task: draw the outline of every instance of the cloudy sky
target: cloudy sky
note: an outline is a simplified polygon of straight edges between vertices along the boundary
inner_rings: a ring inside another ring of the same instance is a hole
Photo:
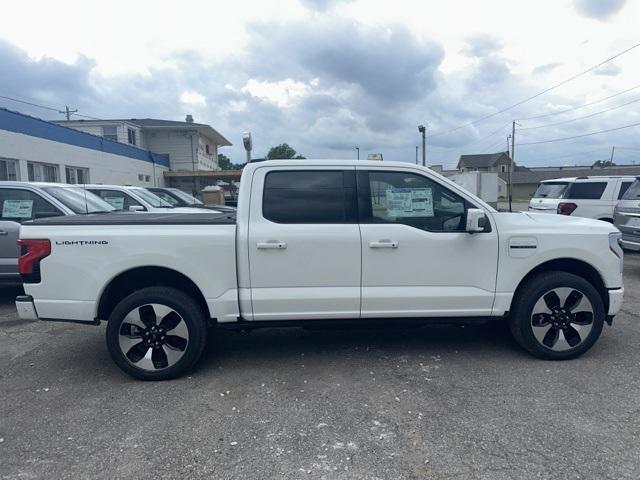
[[[199,2],[127,1],[19,1],[4,5],[0,33],[0,94],[58,108],[68,105],[85,115],[102,118],[159,118],[181,120],[190,112],[197,122],[209,123],[235,144],[220,150],[237,163],[243,159],[241,131],[252,131],[256,157],[264,156],[270,146],[286,142],[309,158],[355,158],[355,145],[362,153],[383,153],[385,160],[415,161],[419,122],[428,125],[427,162],[452,167],[463,153],[486,153],[505,150],[512,119],[518,120],[522,129],[516,132],[516,162],[524,165],[585,164],[608,157],[614,144],[617,163],[640,161],[640,126],[559,142],[525,145],[518,144],[581,135],[640,122],[640,64],[640,47],[597,69],[509,111],[472,123],[540,92],[640,42],[640,0],[473,0],[372,1],[320,0]],[[63,118],[54,112],[0,99],[0,106],[48,119]]]

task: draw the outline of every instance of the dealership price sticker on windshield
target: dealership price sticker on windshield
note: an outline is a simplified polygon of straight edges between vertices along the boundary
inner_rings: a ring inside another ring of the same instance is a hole
[[[31,218],[33,209],[33,200],[5,200],[3,204],[2,213],[2,217],[7,218]]]
[[[386,190],[386,204],[388,215],[394,217],[434,217],[433,198],[432,188],[393,188]]]

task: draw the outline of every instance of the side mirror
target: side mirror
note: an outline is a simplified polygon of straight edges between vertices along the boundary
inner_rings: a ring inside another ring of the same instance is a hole
[[[133,205],[129,206],[129,211],[134,212],[141,212],[145,210],[143,206],[139,205]]]
[[[484,232],[486,224],[488,220],[485,213],[482,209],[471,208],[467,210],[466,219],[466,232],[471,233]]]

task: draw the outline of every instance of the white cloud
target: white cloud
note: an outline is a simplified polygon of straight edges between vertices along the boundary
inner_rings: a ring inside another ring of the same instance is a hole
[[[195,91],[191,90],[192,91],[185,91],[181,94],[180,99],[181,102],[186,104],[203,107],[206,106],[206,97],[199,93]]]
[[[310,88],[307,84],[287,78],[288,79],[276,82],[260,81],[253,79],[249,79],[245,86],[240,90],[249,93],[253,96],[269,102],[280,107],[289,107],[299,102],[303,97],[309,93]]]

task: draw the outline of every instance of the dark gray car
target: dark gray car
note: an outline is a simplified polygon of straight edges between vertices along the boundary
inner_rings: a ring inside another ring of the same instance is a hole
[[[112,206],[90,192],[77,185],[37,182],[0,181],[0,284],[15,284],[20,283],[20,277],[18,272],[17,261],[19,254],[17,243],[20,225],[24,221],[40,218],[90,213],[109,212],[115,210]]]
[[[627,250],[640,251],[640,178],[638,178],[627,190],[620,201],[618,203],[614,212],[614,222],[616,226],[622,233],[622,238],[620,242],[623,248]]]

